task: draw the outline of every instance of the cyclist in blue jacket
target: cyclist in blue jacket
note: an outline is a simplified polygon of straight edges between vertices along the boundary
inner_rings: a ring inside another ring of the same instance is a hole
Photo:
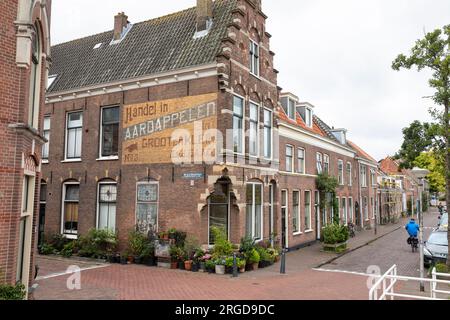
[[[409,223],[405,226],[405,228],[407,231],[411,239],[412,238],[417,238],[418,234],[418,233],[420,229],[419,225],[416,223],[414,218],[412,218]]]

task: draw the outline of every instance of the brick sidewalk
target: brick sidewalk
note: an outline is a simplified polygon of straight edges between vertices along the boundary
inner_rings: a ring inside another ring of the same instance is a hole
[[[319,272],[311,269],[343,255],[322,252],[320,242],[310,246],[287,254],[287,274],[281,276],[279,272],[280,264],[253,272],[244,273],[235,280],[228,275],[223,276],[147,267],[136,265],[105,265],[91,261],[50,257],[38,257],[38,262],[41,266],[40,276],[51,276],[35,282],[40,285],[34,294],[34,299],[55,300],[65,299],[70,300],[78,299],[125,300],[131,299],[140,300],[240,300],[244,299],[265,300],[309,300],[313,299],[364,300],[368,299],[367,277],[347,274]],[[396,225],[378,226],[378,233],[376,237],[373,230],[359,232],[355,238],[349,240],[349,249],[353,250],[402,228],[407,220],[403,220]],[[82,289],[78,291],[68,290],[66,284],[69,275],[52,276],[53,273],[64,272],[68,265],[79,265],[83,268],[97,268],[81,272]]]

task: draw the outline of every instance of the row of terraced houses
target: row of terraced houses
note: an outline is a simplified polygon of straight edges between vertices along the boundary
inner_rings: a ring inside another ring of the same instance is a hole
[[[34,193],[39,196],[40,205],[34,216],[39,238],[56,233],[74,239],[94,228],[116,230],[123,247],[130,229],[164,231],[174,227],[197,237],[205,247],[212,243],[210,228],[217,226],[225,228],[231,241],[237,244],[244,235],[258,240],[271,240],[289,249],[302,247],[320,239],[322,228],[333,220],[333,208],[320,210],[321,195],[316,185],[317,175],[328,172],[340,182],[336,193],[341,223],[352,222],[360,228],[372,228],[383,207],[379,184],[379,163],[347,137],[347,130],[333,128],[318,116],[320,109],[278,86],[273,52],[270,46],[271,35],[266,29],[267,16],[263,13],[260,0],[197,0],[196,7],[140,23],[132,23],[123,12],[115,16],[113,30],[53,46],[45,100],[38,128],[45,144],[31,157],[38,163]],[[16,191],[19,198],[22,191],[19,187]]]

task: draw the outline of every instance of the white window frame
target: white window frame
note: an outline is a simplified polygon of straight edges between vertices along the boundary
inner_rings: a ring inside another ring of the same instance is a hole
[[[298,173],[302,174],[306,174],[306,149],[301,147],[297,148],[297,169]],[[300,151],[304,152],[303,153],[303,158],[300,158]],[[300,165],[300,159],[302,159],[302,165]]]
[[[374,169],[370,169],[371,179],[371,185],[374,186],[372,187],[377,186],[376,173]]]
[[[353,167],[351,162],[347,162],[346,170],[348,174],[349,181],[348,182],[348,186],[352,186],[353,174],[352,169],[353,171]]]
[[[29,95],[28,104],[29,102],[28,111],[28,118],[27,122],[29,126],[35,129],[38,129],[40,109],[41,86],[42,72],[42,40],[40,36],[39,28],[35,24],[32,33],[31,59],[30,64]],[[36,49],[34,46],[34,41],[36,41]]]
[[[313,112],[311,108],[307,107],[305,107],[305,124],[310,128],[314,127],[313,126]]]
[[[245,114],[246,102],[245,98],[237,94],[233,94],[232,113],[232,129],[233,133],[232,138],[232,145],[233,149],[232,150],[234,154],[243,155],[245,154]],[[237,115],[234,111],[234,106],[235,108],[234,102],[235,98],[243,100],[242,101],[242,115]],[[235,150],[234,138],[236,130],[240,130],[241,139],[240,144],[240,150]],[[234,118],[238,116],[241,120],[242,128],[238,129],[234,128]]]
[[[360,166],[360,171],[361,187],[366,188],[367,186],[367,166],[362,164]]]
[[[65,221],[65,205],[66,199],[65,201],[66,191],[66,187],[69,185],[78,185],[79,189],[78,210],[78,225],[79,227],[80,209],[80,204],[81,186],[80,182],[69,181],[64,183],[63,184],[61,207],[61,235],[63,235],[68,239],[78,239],[78,227],[77,229],[77,233],[69,234],[65,233],[64,223]]]
[[[114,185],[116,188],[116,200],[115,204],[116,208],[116,222],[114,228],[114,230],[110,229],[107,230],[117,231],[117,205],[118,201],[117,197],[118,193],[118,186],[117,182],[113,181],[102,181],[98,183],[97,188],[97,194],[96,223],[96,227],[99,231],[100,229],[100,225],[99,227],[100,219],[100,192],[101,186],[106,185]]]
[[[281,194],[280,204],[281,214],[283,209],[285,209],[286,213],[285,221],[285,225],[281,227],[286,230],[285,236],[285,240],[284,238],[286,248],[289,248],[289,224],[290,219],[289,210],[289,192],[287,189],[281,189]],[[285,195],[284,199],[286,203],[286,204],[287,205],[283,206],[283,192]],[[280,235],[282,236],[282,232],[279,233],[281,233]],[[282,216],[281,219],[282,221]]]
[[[100,124],[99,145],[99,159],[97,160],[118,160],[119,158],[119,154],[120,134],[120,106],[114,105],[112,106],[107,106],[101,107],[100,118]],[[118,122],[119,126],[119,130],[118,141],[117,140],[118,146],[118,151],[117,155],[103,156],[103,111],[106,109],[110,109],[112,108],[118,108],[119,110],[119,118]]]
[[[310,190],[306,190],[305,189],[303,199],[304,197],[304,202],[303,206],[305,210],[304,209],[305,218],[305,220],[307,216],[309,216],[309,225],[310,226],[306,225],[306,220],[305,223],[305,233],[309,233],[314,231],[313,227],[312,218],[312,191]],[[306,194],[308,193],[309,195],[309,210],[307,213],[306,208],[306,198],[307,200]]]
[[[253,190],[252,193],[253,198],[252,201],[252,239],[253,239],[257,242],[263,241],[264,237],[264,184],[259,182],[247,182],[245,187],[247,188],[250,184],[251,185]],[[261,238],[257,238],[255,237],[256,231],[256,213],[257,215],[256,208],[256,185],[262,186],[261,187],[261,210],[260,215],[261,215],[260,219],[261,223],[261,231],[260,229]],[[248,205],[246,202],[246,206]]]
[[[346,227],[348,224],[348,205],[347,203],[348,201],[346,197],[342,197],[341,200],[341,209],[343,217],[343,222]]]
[[[287,97],[287,114],[289,119],[296,121],[296,101],[289,97]]]
[[[323,154],[323,158],[322,158],[323,163],[322,168],[323,172],[327,174],[330,174],[330,156],[327,154]]]
[[[293,145],[287,144],[286,143],[285,154],[285,168],[286,172],[290,172],[291,173],[295,172],[294,157],[294,151],[295,149]],[[288,151],[289,147],[291,150],[291,163],[292,169],[291,167],[289,171],[288,165],[288,160],[287,162],[288,156]]]
[[[264,120],[263,127],[264,125],[263,138],[263,150],[263,157],[268,160],[272,160],[273,158],[273,121],[274,119],[273,114],[273,110],[272,110],[268,108],[264,107]],[[266,145],[265,132],[266,129],[269,129],[270,133],[270,145],[268,146]],[[266,125],[266,120],[265,116],[267,111],[270,115],[270,127]],[[267,152],[268,150],[270,154],[268,158],[267,156]],[[266,149],[269,148],[269,150]]]
[[[250,100],[249,103],[249,148],[248,153],[249,151],[249,156],[254,157],[259,157],[260,151],[260,139],[259,141],[260,133],[260,127],[259,129],[260,123],[260,115],[261,105]],[[255,153],[252,153],[251,146],[251,140],[250,142],[251,134],[251,127],[250,125],[251,123],[256,124],[256,132],[255,134],[256,144],[256,148]],[[256,123],[255,122],[255,120],[251,118],[251,113],[252,113],[251,109],[252,107],[256,107]]]
[[[259,44],[251,39],[250,40],[250,48],[249,52],[250,58],[250,73],[255,76],[259,78],[260,72],[260,48]]]
[[[43,128],[43,135],[47,140],[47,141],[42,147],[42,162],[44,163],[48,163],[50,146],[50,142],[51,124],[51,117],[50,115],[46,115],[45,117],[44,115]],[[46,120],[48,120],[49,125],[47,129],[46,125]]]
[[[354,220],[353,215],[354,208],[353,197],[348,197],[347,202],[347,213],[350,213],[349,220],[352,224]]]
[[[316,170],[318,174],[324,173],[323,158],[323,154],[319,152],[317,152],[316,155]],[[320,163],[320,170],[318,165],[319,165]],[[320,158],[320,162],[319,163],[319,158]]]
[[[303,233],[302,230],[301,211],[301,191],[297,189],[294,189],[292,193],[292,204],[293,214],[298,220],[298,231],[295,231],[294,227],[294,223],[293,226],[293,235],[299,235]],[[294,194],[297,193],[298,195],[298,207],[297,212],[295,211],[294,206]],[[293,218],[293,220],[292,223],[294,220]]]
[[[368,208],[369,206],[369,202],[367,201],[369,201],[367,196],[364,196],[363,199],[364,220],[367,221],[371,220],[370,219],[369,216],[369,212]]]
[[[67,112],[66,115],[65,136],[65,149],[64,153],[65,159],[64,161],[81,161],[82,157],[82,150],[83,136],[84,118],[84,114],[82,110],[77,110],[79,111],[75,111]],[[77,127],[81,129],[80,150],[80,155],[81,156],[72,158],[68,157],[68,149],[69,129],[69,120],[70,114],[74,114],[75,113],[80,113],[81,115],[81,120],[82,124],[81,127]]]
[[[338,180],[340,180],[339,183],[340,186],[344,186],[345,184],[344,166],[344,161],[342,160],[338,160]]]

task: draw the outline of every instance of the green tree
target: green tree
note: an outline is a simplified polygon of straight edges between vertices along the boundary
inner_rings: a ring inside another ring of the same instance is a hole
[[[424,38],[417,41],[409,56],[401,54],[396,58],[391,67],[397,71],[403,68],[408,69],[415,67],[420,71],[427,68],[433,72],[432,77],[429,81],[429,86],[435,90],[432,98],[436,104],[443,107],[443,112],[439,110],[432,113],[439,121],[441,125],[441,130],[445,143],[445,154],[446,202],[450,205],[450,141],[449,132],[450,126],[449,119],[450,97],[450,24],[442,28],[426,34]],[[446,265],[450,266],[450,249]],[[450,241],[450,232],[447,233]]]
[[[415,159],[413,163],[415,167],[423,168],[431,171],[427,178],[430,184],[430,192],[445,192],[445,159],[435,152],[431,151],[429,152],[423,152]]]
[[[439,130],[436,128],[440,125],[433,123],[423,123],[417,120],[416,120],[407,127],[403,129],[403,133],[404,141],[399,151],[394,158],[401,159],[400,167],[404,169],[412,169],[414,166],[414,162],[423,152],[427,152],[433,149],[442,147],[442,138],[439,134]]]

